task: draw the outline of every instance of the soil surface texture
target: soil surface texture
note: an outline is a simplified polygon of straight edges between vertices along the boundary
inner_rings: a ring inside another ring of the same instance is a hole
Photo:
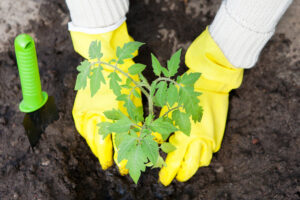
[[[277,200],[300,200],[300,62],[299,57],[300,49],[300,1],[295,1],[280,22],[275,34],[264,49],[256,66],[250,70],[246,70],[242,86],[231,93],[228,119],[221,150],[214,155],[210,166],[201,168],[197,172],[187,183],[181,183],[174,180],[170,186],[165,187],[158,182],[158,170],[147,170],[142,176],[137,186],[128,176],[120,176],[115,165],[106,171],[102,170],[97,160],[82,137],[76,131],[71,112],[76,93],[73,89],[77,74],[76,67],[82,58],[74,52],[67,27],[67,23],[70,19],[64,0],[20,0],[16,1],[1,0],[0,5],[0,161],[0,200],[20,199],[24,200],[119,199],[144,199],[221,200],[231,199],[238,200],[270,199]],[[183,55],[193,40],[212,22],[221,1],[201,0],[132,0],[127,19],[130,34],[138,41],[148,44],[141,49],[139,57],[135,58],[140,62],[150,64],[150,50],[164,63],[178,48],[183,48]],[[54,98],[58,113],[58,120],[44,127],[42,136],[35,148],[31,148],[23,126],[24,114],[19,111],[18,105],[22,98],[18,72],[13,47],[14,37],[23,32],[31,34],[35,38],[43,90]],[[153,74],[148,70],[145,74],[149,80],[153,80]],[[182,64],[181,73],[187,69],[184,65],[184,56],[182,56]]]

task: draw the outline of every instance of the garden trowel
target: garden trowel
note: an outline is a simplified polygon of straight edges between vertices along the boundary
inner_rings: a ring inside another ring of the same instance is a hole
[[[48,97],[47,93],[41,90],[41,85],[36,52],[34,40],[33,41],[32,37],[26,34],[22,34],[17,36],[14,43],[15,45],[15,50],[18,67],[20,78],[23,99],[19,105],[20,112],[25,112],[26,114],[24,118],[23,123],[25,130],[32,148],[37,144],[39,139],[41,135],[49,124],[58,119],[58,115],[56,106],[53,97]]]

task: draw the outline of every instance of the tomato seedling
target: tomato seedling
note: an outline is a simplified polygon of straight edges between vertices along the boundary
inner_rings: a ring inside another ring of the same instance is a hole
[[[99,133],[104,138],[110,134],[114,134],[114,141],[118,150],[117,161],[127,160],[126,168],[129,170],[129,174],[135,183],[137,183],[141,174],[148,167],[161,167],[165,165],[164,161],[159,154],[159,149],[167,153],[174,151],[176,148],[171,144],[166,142],[172,133],[176,131],[180,131],[189,136],[191,129],[191,119],[195,122],[200,122],[202,117],[202,108],[199,104],[199,97],[202,94],[194,90],[194,85],[201,75],[200,73],[185,73],[175,79],[173,78],[179,70],[180,62],[181,50],[177,51],[170,59],[167,63],[167,68],[163,67],[155,56],[151,53],[152,61],[152,68],[154,73],[158,78],[150,84],[142,73],[147,65],[136,63],[128,68],[128,72],[121,69],[120,65],[124,64],[124,60],[133,58],[136,51],[144,44],[140,42],[131,42],[127,43],[122,47],[118,47],[116,51],[116,58],[112,59],[108,62],[102,60],[101,41],[94,41],[90,44],[89,51],[89,60],[84,60],[77,68],[79,72],[74,90],[78,90],[86,88],[88,80],[90,83],[90,92],[93,97],[101,88],[101,84],[109,84],[110,88],[116,96],[116,100],[123,102],[127,113],[124,113],[120,110],[115,109],[104,112],[105,117],[110,120],[98,123],[99,129]],[[137,107],[132,100],[132,95],[137,98],[141,98],[141,93],[147,97],[149,115],[144,117],[143,107]],[[167,108],[165,113],[158,118],[155,118],[154,111],[154,106],[163,107]],[[152,133],[159,133],[164,142],[160,145],[155,141]],[[120,76],[125,76],[126,81],[123,84]],[[138,76],[140,81],[133,78],[134,76]],[[103,71],[109,74],[106,78]],[[127,93],[121,92],[127,88]]]

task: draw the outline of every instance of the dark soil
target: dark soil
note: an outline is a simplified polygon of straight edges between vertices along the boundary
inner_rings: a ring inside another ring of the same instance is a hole
[[[0,55],[0,200],[13,199],[31,200],[40,199],[63,199],[199,199],[286,199],[293,200],[300,199],[300,110],[300,71],[300,59],[292,61],[287,55],[297,50],[291,48],[291,41],[282,34],[275,34],[264,50],[256,67],[245,71],[243,85],[231,94],[230,109],[227,126],[221,150],[215,154],[210,166],[202,168],[186,183],[174,182],[167,188],[158,183],[158,170],[149,170],[142,175],[138,185],[134,184],[128,176],[123,177],[119,175],[115,166],[104,172],[84,140],[76,131],[71,112],[76,92],[73,89],[77,73],[75,68],[82,58],[73,51],[71,40],[66,26],[62,25],[60,16],[56,14],[58,10],[63,13],[69,13],[63,0],[44,1],[40,10],[41,20],[37,22],[33,21],[27,32],[36,32],[38,57],[43,89],[54,98],[58,109],[59,119],[47,127],[35,149],[31,149],[22,124],[25,115],[18,110],[18,104],[21,99],[21,94],[18,73],[14,55],[11,49]],[[211,1],[200,1],[198,5],[212,11],[201,10],[195,18],[195,10],[186,11],[184,1],[177,1],[133,0],[128,18],[129,33],[137,40],[148,44],[143,48],[137,60],[144,63],[149,63],[149,51],[154,52],[161,61],[166,61],[175,50],[182,47],[185,53],[188,46],[210,23],[215,15],[216,7]],[[148,71],[145,75],[151,80],[154,76]],[[187,68],[182,67],[181,73]]]

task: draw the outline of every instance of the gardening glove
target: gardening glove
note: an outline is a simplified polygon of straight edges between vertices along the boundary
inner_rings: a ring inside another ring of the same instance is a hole
[[[169,142],[175,146],[176,150],[168,154],[166,160],[166,166],[162,168],[159,174],[159,180],[165,186],[169,185],[176,175],[176,180],[183,182],[188,180],[195,174],[199,167],[209,166],[213,153],[217,152],[220,148],[224,132],[228,108],[229,94],[231,90],[239,87],[242,81],[243,73],[243,69],[236,68],[230,64],[210,35],[207,28],[191,45],[186,53],[185,62],[189,69],[188,73],[191,72],[199,72],[203,74],[195,84],[195,91],[203,93],[199,96],[200,104],[203,109],[203,116],[201,122],[194,123],[191,118],[191,132],[189,137],[181,132],[177,132],[169,138]],[[166,112],[168,108],[162,108],[162,114]]]
[[[98,158],[103,170],[104,170],[113,165],[113,147],[115,151],[114,159],[119,168],[120,173],[124,175],[128,173],[128,171],[125,167],[127,161],[125,160],[119,163],[117,161],[117,153],[113,138],[110,134],[104,139],[98,132],[98,128],[97,124],[107,120],[103,113],[105,111],[115,109],[120,109],[123,113],[127,115],[126,110],[121,102],[116,100],[116,96],[110,88],[108,83],[102,84],[100,90],[91,98],[89,80],[86,87],[86,88],[78,91],[76,97],[72,113],[74,118],[75,124],[78,131],[86,140],[94,155]],[[118,46],[123,47],[124,44],[133,40],[129,35],[127,31],[127,26],[124,22],[120,27],[113,31],[99,34],[89,34],[71,31],[71,35],[75,51],[85,58],[89,57],[88,51],[90,43],[96,40],[101,41],[101,51],[103,54],[101,61],[108,62],[112,59],[116,59],[116,50]],[[118,66],[124,71],[127,72],[129,67],[134,64],[133,59],[126,59],[123,64]],[[132,102],[138,107],[142,106],[141,98],[137,98],[132,95]],[[104,69],[103,74],[106,80],[109,73],[113,71],[113,69],[103,65]],[[120,74],[118,75],[122,80],[122,84],[125,84],[126,77]],[[125,94],[129,94],[128,90],[123,88],[121,92]],[[133,76],[134,80],[138,81],[138,76]]]

